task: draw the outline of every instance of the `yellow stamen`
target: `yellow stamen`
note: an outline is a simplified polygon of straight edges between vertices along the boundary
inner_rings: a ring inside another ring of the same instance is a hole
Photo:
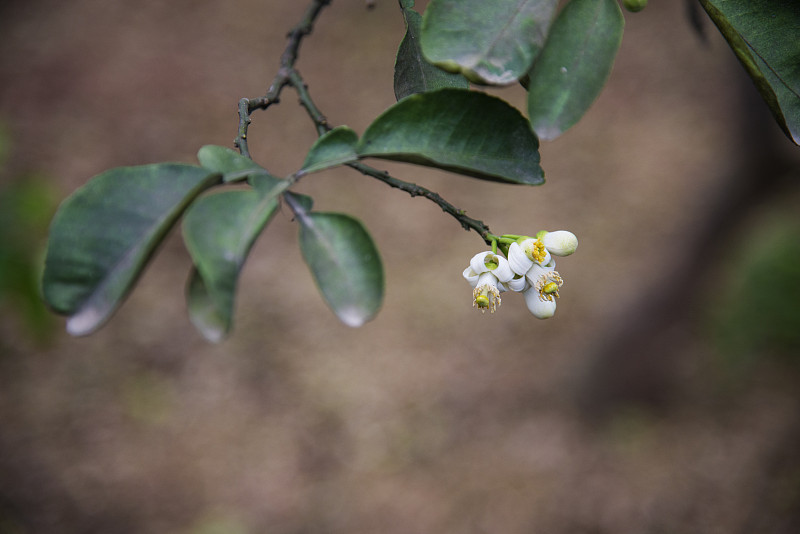
[[[540,276],[534,287],[539,293],[539,298],[542,300],[546,300],[553,301],[553,297],[559,298],[558,290],[563,284],[563,280],[557,271],[548,271]]]
[[[487,284],[476,287],[473,291],[473,299],[474,297],[473,307],[476,307],[484,313],[489,308],[490,313],[494,313],[496,309],[500,304],[501,300],[499,296],[499,291],[494,287]]]
[[[544,244],[542,240],[537,239],[526,247],[525,251],[528,257],[532,260],[540,263],[544,261],[546,257],[547,252]]]

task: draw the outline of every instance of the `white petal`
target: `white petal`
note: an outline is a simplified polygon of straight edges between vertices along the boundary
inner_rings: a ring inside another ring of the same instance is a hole
[[[543,241],[547,250],[552,254],[558,256],[566,256],[570,255],[576,251],[578,244],[577,238],[572,232],[562,230],[560,231],[549,232],[543,236]]]
[[[518,278],[514,278],[510,280],[504,284],[510,291],[520,292],[525,290],[529,285],[527,281],[526,277],[522,276]]]
[[[475,255],[470,261],[470,267],[475,273],[480,274],[487,272],[492,272],[499,281],[506,281],[514,277],[514,273],[508,265],[508,261],[502,256],[495,254],[490,251],[485,251]],[[487,260],[498,265],[493,269],[486,265]]]
[[[472,288],[475,288],[477,284],[479,278],[479,274],[474,272],[472,268],[468,266],[462,273],[462,275],[468,282]]]
[[[530,268],[533,264],[533,261],[529,259],[519,244],[515,242],[510,245],[508,252],[508,260],[511,270],[517,274],[524,275]]]
[[[523,293],[527,307],[534,316],[540,319],[546,319],[551,317],[554,315],[556,308],[556,299],[542,299],[539,292],[535,288],[531,287]]]
[[[498,265],[495,269],[491,271],[497,278],[501,282],[506,282],[514,278],[515,273],[511,269],[507,260],[501,256],[496,256],[496,258]]]
[[[485,259],[487,255],[491,255],[493,253],[490,251],[484,251],[475,255],[470,261],[470,266],[474,272],[479,274],[487,272],[489,270],[485,263]]]
[[[497,288],[498,283],[497,279],[492,272],[487,272],[481,274],[476,285],[476,286],[480,286],[487,285],[494,288]]]
[[[539,263],[534,263],[530,270],[526,273],[526,277],[530,285],[534,286],[540,278],[548,272],[552,271],[555,267],[544,267],[538,264]]]

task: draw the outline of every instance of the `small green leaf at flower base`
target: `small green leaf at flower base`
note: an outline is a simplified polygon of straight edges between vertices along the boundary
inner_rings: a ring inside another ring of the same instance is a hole
[[[350,327],[359,327],[376,316],[382,304],[384,289],[384,279],[382,263],[377,249],[368,233],[359,221],[347,215],[338,213],[308,213],[301,209],[294,211],[300,226],[300,250],[325,301],[341,321]]]
[[[538,185],[544,182],[538,149],[538,141],[528,122],[519,111],[500,99],[482,92],[448,88],[408,96],[388,109],[368,127],[355,149],[359,156],[394,160],[433,167],[485,180],[515,184]]]
[[[121,304],[159,244],[184,210],[202,191],[220,182],[221,174],[199,167],[175,163],[156,164],[111,169],[95,177],[75,192],[62,203],[51,224],[42,284],[44,298],[54,311],[68,316],[67,331],[74,335],[86,335],[100,327]]]

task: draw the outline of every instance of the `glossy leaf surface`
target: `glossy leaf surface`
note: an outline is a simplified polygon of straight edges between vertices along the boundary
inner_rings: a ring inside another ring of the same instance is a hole
[[[700,0],[703,6],[723,35],[754,82],[780,126],[795,144],[800,144],[800,2],[771,0]]]
[[[477,83],[503,85],[513,83],[527,73],[544,43],[556,4],[556,0],[496,0],[489,2],[482,0],[432,0],[424,13],[421,31],[421,45],[423,53],[430,62],[451,72],[460,72],[471,81]]]
[[[182,225],[184,240],[195,263],[187,289],[188,310],[193,323],[207,339],[217,342],[224,338],[231,328],[234,309],[235,294],[240,271],[253,244],[278,207],[277,196],[264,196],[253,190],[223,192],[202,197],[192,204],[186,214]]]
[[[124,299],[157,246],[190,202],[203,190],[220,181],[220,175],[199,167],[173,163],[164,163],[144,166],[115,168],[98,175],[66,199],[61,205],[51,224],[43,282],[44,298],[55,311],[69,316],[66,329],[75,336],[91,333],[110,317]]]
[[[530,73],[528,89],[528,113],[533,127],[540,139],[553,140],[579,121],[596,99],[609,77],[622,37],[624,20],[616,0],[571,0],[558,15],[552,27],[546,44]]]
[[[389,159],[434,167],[486,180],[510,183],[535,185],[543,183],[543,172],[539,164],[538,141],[528,122],[520,112],[502,100],[481,92],[455,89],[443,89],[436,91],[412,95],[398,102],[381,115],[369,126],[356,147],[359,156]]]
[[[295,203],[295,213],[300,226],[300,246],[302,254],[325,301],[341,321],[351,327],[361,326],[376,315],[382,303],[384,288],[384,275],[379,253],[367,231],[359,221],[345,214],[307,212]]]
[[[215,145],[204,145],[198,152],[197,157],[202,167],[218,173],[223,174],[223,182],[230,182],[241,181],[253,174],[262,173],[266,173],[267,171],[251,159],[241,155],[236,151],[229,148]]]
[[[423,56],[420,44],[422,16],[411,8],[403,8],[403,14],[406,24],[406,33],[397,51],[394,73],[394,90],[397,101],[414,93],[420,93],[447,87],[461,88],[465,89],[469,87],[469,81],[460,74],[449,73],[429,63]]]
[[[319,137],[309,151],[301,169],[302,174],[310,173],[343,164],[355,161],[359,158],[354,151],[359,137],[355,131],[346,126],[339,126]]]

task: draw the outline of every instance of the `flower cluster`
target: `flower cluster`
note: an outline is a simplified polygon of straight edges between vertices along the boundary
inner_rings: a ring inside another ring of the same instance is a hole
[[[540,231],[535,237],[511,235],[492,237],[492,250],[478,253],[470,260],[470,264],[462,273],[473,289],[473,305],[483,312],[488,310],[493,313],[501,303],[500,293],[507,291],[522,292],[529,309],[534,316],[541,319],[552,317],[555,312],[559,288],[563,285],[563,279],[555,269],[554,256],[566,256],[575,252],[578,242],[575,235],[567,231]],[[506,257],[496,253],[498,246]]]

